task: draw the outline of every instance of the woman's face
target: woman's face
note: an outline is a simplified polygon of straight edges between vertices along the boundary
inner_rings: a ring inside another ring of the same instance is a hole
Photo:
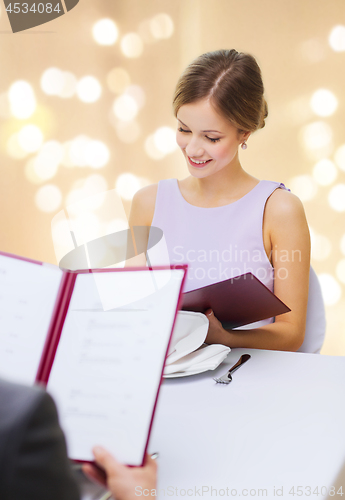
[[[194,177],[203,178],[218,172],[237,160],[238,154],[238,147],[249,135],[249,133],[240,134],[237,128],[231,124],[228,120],[217,113],[207,98],[199,101],[181,106],[177,113],[178,127],[176,139],[186,159],[188,168],[190,172]]]

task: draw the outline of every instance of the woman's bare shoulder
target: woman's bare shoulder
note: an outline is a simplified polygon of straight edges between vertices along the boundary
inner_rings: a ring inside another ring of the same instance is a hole
[[[156,198],[157,194],[158,184],[153,184],[143,188],[136,192],[132,200],[132,202],[129,221],[130,225],[134,224],[151,225],[154,213]]]
[[[305,219],[305,213],[303,205],[300,199],[295,195],[289,191],[284,189],[276,189],[267,200],[266,209],[265,211],[267,216],[269,216],[272,220],[279,219],[279,220],[286,219],[290,219],[301,218]]]

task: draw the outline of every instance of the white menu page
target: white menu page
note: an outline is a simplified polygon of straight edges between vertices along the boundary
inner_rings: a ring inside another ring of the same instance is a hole
[[[40,265],[15,258],[0,255],[0,376],[9,380],[30,385],[34,383],[46,338],[63,273],[58,267],[47,265]]]
[[[98,277],[91,274],[78,275],[48,383],[47,388],[57,403],[61,424],[66,434],[69,457],[78,460],[93,460],[92,447],[98,444],[110,450],[118,460],[126,464],[141,465],[166,353],[178,302],[184,271],[180,269],[152,271],[126,271],[102,273],[103,297],[107,288],[119,291],[112,298],[113,309],[104,308],[100,298]],[[135,297],[135,302],[130,303],[129,296]],[[116,300],[121,305],[116,309]]]

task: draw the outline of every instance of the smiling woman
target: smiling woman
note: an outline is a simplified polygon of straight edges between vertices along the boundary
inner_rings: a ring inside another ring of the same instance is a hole
[[[197,102],[183,105],[179,110],[177,116],[178,120],[181,125],[178,129],[177,134],[177,142],[187,160],[187,165],[195,170],[190,169],[191,175],[196,175],[200,178],[219,171],[234,161],[237,155],[239,144],[244,142],[249,136],[249,132],[239,132],[237,128],[229,121],[220,115],[214,108],[209,99],[203,99]]]
[[[247,326],[245,330],[225,330],[212,312],[208,311],[210,325],[206,342],[240,347],[297,351],[303,343],[305,332],[310,261],[310,244],[308,228],[302,203],[282,183],[257,179],[242,169],[239,157],[239,145],[245,150],[251,134],[264,126],[267,110],[260,70],[253,56],[232,50],[222,50],[204,54],[191,63],[178,81],[174,99],[174,111],[178,121],[177,142],[185,158],[190,175],[182,180],[168,179],[142,189],[133,197],[129,226],[156,226],[163,230],[169,262],[163,262],[158,249],[154,247],[148,252],[150,264],[184,262],[189,264],[188,276],[185,291],[189,291],[251,271],[292,310],[288,313]]]

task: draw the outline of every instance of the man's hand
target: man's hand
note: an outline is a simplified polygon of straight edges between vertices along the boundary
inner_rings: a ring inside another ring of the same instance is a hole
[[[96,464],[106,472],[106,479],[100,470],[91,464],[83,464],[83,472],[92,479],[97,481],[108,488],[112,493],[116,500],[136,500],[143,495],[144,490],[148,490],[144,498],[156,498],[151,495],[151,490],[156,489],[157,475],[157,462],[146,453],[144,467],[128,467],[120,463],[106,450],[102,447],[97,446],[93,450]]]

